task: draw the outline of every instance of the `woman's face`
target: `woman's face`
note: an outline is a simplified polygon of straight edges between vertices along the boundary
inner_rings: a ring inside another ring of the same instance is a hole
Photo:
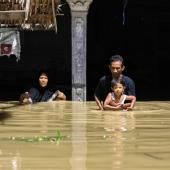
[[[46,87],[48,83],[48,76],[44,73],[42,73],[39,78],[39,83],[41,87]]]

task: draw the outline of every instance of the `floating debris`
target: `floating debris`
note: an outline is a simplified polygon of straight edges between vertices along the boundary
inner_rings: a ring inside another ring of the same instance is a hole
[[[47,142],[60,144],[59,143],[66,137],[62,135],[61,131],[58,130],[55,136],[42,136],[26,137],[16,137],[12,136],[7,139],[6,138],[2,140],[20,141],[27,142]]]

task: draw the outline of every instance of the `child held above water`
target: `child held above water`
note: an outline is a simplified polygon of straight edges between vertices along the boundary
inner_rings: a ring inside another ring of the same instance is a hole
[[[131,95],[125,95],[124,92],[125,88],[125,84],[123,80],[117,81],[113,79],[111,83],[111,88],[112,92],[109,92],[105,100],[104,105],[104,109],[107,110],[132,110],[134,107],[136,101],[136,97]]]

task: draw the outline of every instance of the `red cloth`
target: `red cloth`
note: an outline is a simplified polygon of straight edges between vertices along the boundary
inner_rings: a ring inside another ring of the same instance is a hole
[[[10,55],[12,51],[12,44],[0,44],[0,50],[1,48],[0,52],[1,50],[1,55]]]

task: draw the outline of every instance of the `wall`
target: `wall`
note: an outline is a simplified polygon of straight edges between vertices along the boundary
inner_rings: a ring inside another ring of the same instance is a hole
[[[70,39],[71,35],[70,13],[69,8],[67,4],[62,7],[64,16],[61,15],[57,16],[58,26],[58,32],[56,35],[55,31],[20,31],[21,47],[21,60],[17,63],[14,56],[8,57],[6,56],[0,57],[0,100],[18,100],[20,93],[28,89],[31,84],[32,78],[37,71],[43,69],[47,69],[51,72],[53,77],[52,80],[56,87],[61,90],[65,92],[69,100],[71,97],[71,41]]]
[[[145,1],[141,0],[135,1],[129,1],[126,13],[127,20],[124,26],[122,26],[122,1],[118,0],[108,0],[105,2],[102,0],[94,0],[89,9],[87,29],[87,100],[93,100],[93,93],[98,81],[100,77],[106,73],[109,73],[107,66],[108,58],[115,53],[119,53],[125,56],[125,61],[126,67],[125,74],[133,78],[136,84],[136,87],[138,100],[169,100],[170,82],[168,77],[170,58],[169,56],[170,50],[169,46],[170,42],[170,11],[169,13],[170,4],[168,0],[160,0],[156,1],[152,0]],[[45,67],[49,67],[55,76],[54,80],[59,88],[63,89],[69,98],[71,99],[71,33],[70,12],[67,4],[64,8],[65,16],[58,16],[58,34],[51,32],[29,32],[25,31],[21,32],[22,51],[21,55],[21,59],[19,63],[15,63],[15,57],[11,56],[10,58],[4,57],[0,57],[0,100],[16,100],[21,92],[27,89],[33,74],[36,70]]]

